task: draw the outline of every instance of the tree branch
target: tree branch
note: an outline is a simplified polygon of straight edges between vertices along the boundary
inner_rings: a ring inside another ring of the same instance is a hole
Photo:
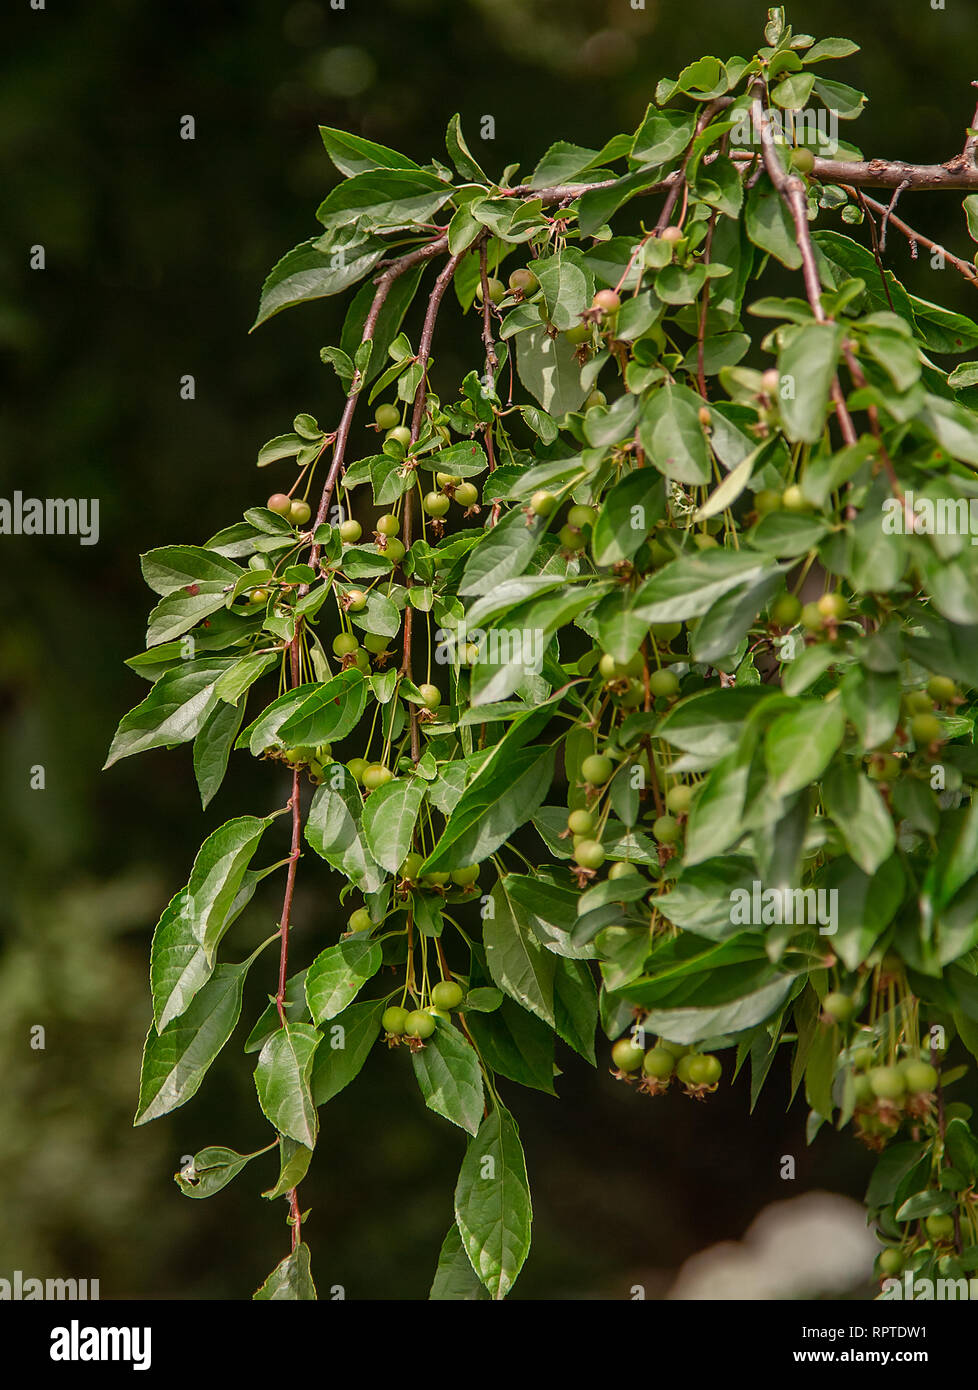
[[[428,391],[427,372],[436,321],[441,303],[448,286],[465,251],[450,257],[436,279],[429,299],[419,345],[418,358],[423,372],[415,396],[411,428],[411,447],[417,442],[424,416],[424,409]],[[401,671],[409,680],[413,680],[412,667],[413,610],[409,601],[405,606],[403,648]],[[420,760],[420,738],[416,706],[411,702],[409,712],[412,761],[416,763]],[[405,496],[402,540],[406,553],[412,544],[412,488]],[[405,586],[409,591],[412,586],[412,577],[405,575]]]
[[[782,165],[770,127],[768,115],[763,103],[764,89],[762,83],[755,85],[752,113],[756,128],[760,134],[765,168],[772,182],[787,206],[795,226],[796,239],[801,257],[807,297],[814,316],[820,324],[828,321],[821,299],[821,285],[808,223],[807,189],[802,179],[786,172]],[[858,437],[837,375],[832,382],[832,396],[841,431],[846,444],[856,444]]]
[[[375,281],[377,288],[363,328],[362,342],[372,341],[379,315],[395,280],[419,263],[433,258],[447,248],[448,241],[446,233],[392,262]],[[349,393],[335,438],[332,464],[326,479],[313,527],[315,530],[325,520],[335,487],[344,465],[346,448],[361,389],[358,379],[354,376],[353,389]],[[320,547],[314,543],[309,561],[314,567],[319,557]]]
[[[902,186],[915,191],[978,191],[978,167],[961,153],[943,164],[927,165],[877,159],[866,161],[846,161],[816,157],[811,176],[821,183],[842,186],[896,189]],[[527,184],[499,189],[499,196],[539,199],[544,205],[573,201],[588,192],[614,186],[619,180],[615,178],[591,183],[570,183],[539,189]],[[640,196],[647,196],[670,190],[682,179],[678,170],[642,189]],[[730,157],[739,162],[755,159],[756,152],[745,150],[732,152]],[[715,154],[704,157],[704,165],[713,162]]]
[[[889,209],[887,222],[907,238],[914,250],[918,244],[941,254],[944,259],[956,269],[973,285],[978,285],[978,276],[972,264],[951,253],[928,237],[917,231]],[[867,206],[880,213],[887,213],[887,207],[866,194],[861,194],[862,199]],[[856,196],[857,189],[846,187],[845,191]]]

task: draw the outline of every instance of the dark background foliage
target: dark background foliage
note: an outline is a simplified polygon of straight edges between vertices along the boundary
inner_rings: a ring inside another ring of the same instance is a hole
[[[594,146],[638,123],[657,81],[704,52],[750,54],[760,41],[764,4],[609,0],[349,0],[340,12],[324,0],[50,2],[42,12],[22,0],[5,6],[0,83],[0,168],[4,208],[0,263],[0,496],[100,497],[101,542],[86,549],[70,537],[0,538],[0,1060],[0,1249],[9,1272],[100,1277],[103,1296],[201,1298],[246,1296],[286,1249],[285,1210],[257,1198],[275,1158],[208,1203],[188,1203],[170,1179],[185,1154],[212,1142],[249,1150],[265,1143],[247,1063],[232,1042],[193,1104],[148,1129],[130,1129],[148,1001],[145,965],[151,928],[206,833],[233,813],[271,809],[286,799],[275,773],[240,756],[216,803],[201,814],[187,751],[151,754],[98,773],[116,720],[145,690],[122,660],[140,649],[150,596],[139,581],[138,553],[171,541],[201,542],[286,476],[254,472],[256,448],[306,409],[328,425],[338,414],[339,388],[317,350],[338,340],[343,306],[330,300],[283,315],[248,337],[262,278],[279,255],[315,231],[314,210],[333,180],[316,124],[348,127],[423,160],[444,154],[443,129],[455,110],[490,172],[519,159],[527,171],[557,138]],[[564,1052],[559,1101],[509,1087],[505,1095],[521,1122],[536,1205],[534,1252],[516,1291],[522,1297],[625,1297],[636,1281],[661,1294],[681,1260],[712,1241],[739,1238],[764,1204],[818,1186],[860,1196],[871,1161],[849,1138],[824,1134],[806,1151],[803,1105],[785,1115],[786,1076],[775,1072],[752,1120],[743,1080],[700,1107],[676,1095],[652,1104]],[[302,1188],[321,1297],[340,1284],[351,1298],[425,1297],[450,1212],[462,1137],[423,1110],[405,1056],[377,1051],[357,1084],[328,1107],[313,1172]],[[870,93],[855,137],[866,153],[936,162],[960,149],[972,110],[973,19],[967,6],[823,0],[788,7],[796,30],[853,37],[864,51],[832,74]],[[916,293],[973,312],[973,291],[891,237],[889,261]],[[924,231],[967,256],[959,196],[905,197],[900,211]],[[309,865],[298,897],[296,944],[334,938],[339,910]],[[478,323],[445,314],[438,375],[444,394],[478,358]],[[279,904],[269,895],[252,910],[254,940],[273,930]],[[797,1181],[779,1179],[781,1154],[797,1155]],[[495,117],[495,143],[480,144],[479,120]],[[29,790],[29,768],[44,765],[46,790]],[[46,270],[28,269],[29,247],[46,249]],[[30,1049],[30,1027],[46,1028],[46,1049]],[[194,401],[178,396],[185,373],[197,380]],[[196,139],[179,139],[180,118],[195,118]]]

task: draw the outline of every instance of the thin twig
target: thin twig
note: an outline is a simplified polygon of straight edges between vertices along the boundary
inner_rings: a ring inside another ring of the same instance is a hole
[[[422,373],[415,397],[412,419],[410,449],[417,441],[420,434],[428,388],[427,375],[435,325],[441,302],[464,252],[450,256],[436,280],[429,299],[419,345],[418,359],[421,365]],[[405,606],[403,648],[401,672],[409,680],[413,680],[412,667],[413,610],[409,600]],[[402,536],[405,553],[409,550],[412,543],[412,508],[413,488],[405,496]],[[414,764],[420,760],[420,737],[416,707],[412,702],[409,707],[411,755]],[[409,591],[412,586],[412,578],[408,574],[405,578],[405,586]]]
[[[978,151],[978,134],[968,133],[963,150],[963,157],[968,164],[975,168],[976,162],[976,151]],[[976,107],[970,130],[973,132],[978,130],[978,106]],[[971,81],[971,87],[978,87],[978,81]]]
[[[914,256],[918,244],[938,253],[973,285],[978,285],[978,276],[973,265],[949,252],[930,238],[919,232],[893,213],[889,217],[889,223],[909,240]],[[869,208],[881,213],[886,211],[886,206],[868,195],[862,194],[862,199]],[[860,196],[856,188],[842,185],[844,191],[855,197]]]
[[[873,217],[865,196],[861,190],[855,190],[870,231],[873,253],[882,286],[891,312],[895,312],[893,301],[882,260],[882,244],[878,235],[875,221]]]
[[[885,251],[887,227],[901,193],[910,186],[905,179],[894,191],[881,221],[879,240],[879,248],[881,256]]]
[[[486,372],[487,384],[494,379],[499,364],[495,348],[492,326],[492,303],[489,290],[487,264],[487,232],[481,239],[479,248],[480,274],[483,297],[483,340],[486,357]]]
[[[829,321],[821,300],[821,286],[808,221],[807,196],[806,186],[801,178],[787,173],[782,166],[770,127],[768,115],[763,103],[764,91],[763,84],[759,83],[754,87],[753,118],[760,135],[765,168],[773,184],[787,206],[794,223],[797,242],[801,256],[806,293],[814,316],[820,324]],[[833,380],[831,393],[843,438],[847,444],[856,444],[858,437],[837,376]]]
[[[408,253],[391,264],[375,281],[377,288],[363,328],[362,341],[372,340],[379,315],[394,282],[407,271],[423,261],[431,259],[447,248],[447,233]],[[332,465],[325,481],[313,528],[318,528],[325,519],[337,481],[342,472],[349,434],[359,398],[361,384],[355,376],[336,435]],[[319,558],[320,547],[314,543],[309,561],[314,568]]]

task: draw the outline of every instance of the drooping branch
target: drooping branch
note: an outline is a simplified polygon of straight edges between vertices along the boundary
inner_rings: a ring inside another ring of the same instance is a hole
[[[435,257],[447,248],[448,241],[446,233],[406,254],[390,264],[375,281],[377,288],[364,324],[362,341],[372,341],[380,313],[395,281],[417,264]],[[314,529],[322,524],[326,517],[336,484],[342,472],[350,430],[359,399],[361,384],[355,376],[335,437],[332,463],[326,479],[314,523]],[[315,567],[319,557],[319,546],[314,544],[309,562]]]
[[[438,313],[445,293],[465,252],[450,256],[436,280],[429,298],[419,345],[418,357],[422,368],[422,376],[415,395],[411,431],[412,446],[419,437],[428,392],[427,371]]]
[[[428,391],[427,374],[436,321],[443,297],[465,252],[461,252],[450,257],[436,279],[428,303],[419,344],[418,359],[421,366],[421,378],[415,396],[411,428],[411,447],[416,443],[420,433]],[[413,680],[412,667],[413,610],[409,601],[405,606],[403,648],[401,671],[409,680]],[[416,763],[420,760],[420,736],[416,707],[412,702],[409,715],[412,760]],[[406,494],[401,538],[406,552],[412,544],[412,524],[411,493]],[[412,588],[412,578],[408,575],[405,579],[407,589]]]
[[[278,987],[275,1000],[280,1026],[286,1027],[285,1001],[287,982],[291,920],[302,831],[300,767],[296,765],[292,770],[292,787],[289,805],[291,813],[291,843],[280,924],[280,953]],[[446,235],[413,250],[388,266],[376,281],[377,289],[364,325],[363,341],[372,340],[380,313],[394,282],[413,266],[436,255],[448,245]],[[342,471],[349,434],[360,393],[360,384],[355,377],[334,440],[333,461],[325,482],[313,529],[324,521],[339,477]],[[292,1249],[294,1253],[301,1239],[301,1214],[296,1187],[287,1192],[292,1230]],[[301,683],[299,624],[289,646],[290,687],[294,689]],[[313,541],[310,558],[313,568],[318,561],[320,546]]]
[[[485,350],[487,383],[493,380],[498,366],[498,362],[492,328],[492,303],[489,289],[487,261],[487,234],[480,239],[479,249],[480,277],[482,291],[483,323],[483,342]]]
[[[821,286],[808,221],[807,191],[802,178],[787,172],[782,165],[770,126],[769,117],[763,102],[764,90],[762,83],[755,85],[752,113],[761,141],[765,169],[788,209],[794,223],[796,240],[801,258],[807,298],[816,321],[824,323],[828,319],[821,301]],[[847,445],[856,444],[858,437],[837,375],[833,380],[831,392],[842,435]]]
[[[879,202],[866,194],[861,194],[862,200],[867,206],[875,211],[886,215],[887,223],[906,237],[914,253],[918,244],[941,255],[945,261],[959,271],[969,283],[978,286],[978,277],[974,265],[950,252],[930,238],[916,230],[893,212],[892,208]],[[846,191],[855,196],[857,191],[855,187],[846,187]]]

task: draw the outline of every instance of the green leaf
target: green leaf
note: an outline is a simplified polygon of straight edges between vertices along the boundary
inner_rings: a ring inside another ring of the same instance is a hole
[[[839,59],[851,56],[860,50],[858,45],[850,40],[842,38],[829,38],[816,42],[805,54],[802,60],[807,66],[828,59]]]
[[[354,175],[333,189],[319,206],[316,216],[327,230],[343,227],[356,220],[362,228],[372,231],[384,231],[404,227],[413,227],[416,223],[429,221],[452,195],[452,188],[435,175],[421,169],[373,170]]]
[[[593,1065],[596,1065],[594,1042],[598,1016],[598,997],[593,978],[585,962],[557,956],[554,980],[554,1006],[556,1029],[564,1041]]]
[[[254,957],[238,965],[223,964],[217,967],[212,976],[199,990],[186,1010],[158,1033],[155,1027],[150,1028],[144,1048],[138,1103],[133,1125],[144,1124],[185,1104],[198,1090],[208,1069],[231,1035],[240,1015],[245,977]]]
[[[747,551],[716,550],[688,554],[666,564],[639,588],[633,605],[636,615],[648,623],[682,621],[705,614],[721,597],[735,588],[756,583],[772,571],[772,563],[764,557]]]
[[[978,1180],[978,1144],[967,1123],[958,1116],[948,1122],[945,1133],[945,1149],[952,1165],[966,1176],[971,1184]]]
[[[836,764],[825,777],[822,786],[822,797],[826,812],[840,830],[848,853],[865,873],[871,875],[889,858],[895,848],[896,836],[893,821],[880,793],[864,774],[849,766]]]
[[[695,759],[696,768],[710,767],[735,749],[740,741],[743,720],[751,714],[759,703],[771,698],[771,692],[755,687],[736,687],[728,689],[699,692],[677,703],[662,720],[657,729],[658,736]]]
[[[763,1022],[778,1011],[790,994],[794,979],[789,976],[777,976],[768,983],[728,1003],[698,1007],[653,1008],[644,1016],[643,1025],[648,1031],[656,1032],[679,1044],[694,1044],[709,1038],[729,1033],[742,1032]]]
[[[865,95],[848,85],[817,77],[814,86],[815,93],[827,108],[835,112],[839,120],[850,120],[858,118],[862,111],[867,99]]]
[[[896,1220],[903,1222],[917,1221],[935,1213],[948,1213],[954,1210],[958,1203],[957,1194],[940,1190],[930,1190],[916,1193],[901,1204],[896,1213]]]
[[[150,959],[150,979],[156,1030],[161,1032],[170,1021],[182,1014],[194,996],[211,975],[213,967],[195,934],[195,918],[189,902],[188,890],[184,887],[171,901],[161,916],[153,935]],[[247,906],[263,873],[248,871],[245,876],[225,921],[225,930]]]
[[[588,170],[600,158],[597,151],[562,141],[552,145],[542,157],[528,182],[531,189],[543,189],[571,182]]]
[[[523,748],[505,760],[505,766],[494,763],[486,780],[475,779],[456,804],[436,845],[422,867],[421,873],[458,868],[481,862],[495,851],[520,826],[528,822],[546,797],[553,775],[556,751],[554,746]]]
[[[417,778],[400,776],[370,794],[364,807],[362,823],[363,836],[368,849],[378,863],[392,873],[396,873],[412,845],[415,828],[425,795],[425,783]]]
[[[483,921],[483,939],[489,971],[495,984],[524,1008],[535,1014],[550,1026],[555,1027],[554,1000],[554,981],[557,958],[543,947],[533,931],[524,908],[511,897],[507,889],[507,879],[499,879],[492,892],[490,900],[492,911],[485,914]]]
[[[204,950],[208,963],[213,961],[218,945],[228,924],[228,918],[247,869],[264,833],[271,821],[245,815],[225,823],[205,840],[194,862],[187,888],[187,914],[192,922],[194,934]]]
[[[913,325],[915,311],[905,289],[888,268],[882,276],[871,251],[843,234],[834,231],[826,230],[812,232],[813,243],[832,265],[841,269],[836,278],[836,286],[851,278],[858,278],[864,282],[869,306],[874,310],[887,313],[895,312]],[[954,351],[953,347],[935,350]]]
[[[798,269],[801,265],[801,253],[797,244],[793,221],[776,189],[766,174],[748,192],[745,213],[745,227],[750,241],[764,251],[773,256],[789,269]]]
[[[557,330],[566,330],[580,323],[580,315],[589,307],[594,291],[593,275],[581,267],[586,264],[580,252],[575,249],[540,258],[534,262],[534,272],[538,278],[549,320]]]
[[[310,1080],[316,1051],[322,1039],[320,1033],[310,1024],[287,1022],[263,1045],[255,1071],[255,1083],[262,1111],[279,1132],[309,1149],[314,1149],[318,1132],[318,1117],[311,1091]]]
[[[712,474],[711,459],[705,433],[699,419],[699,411],[703,405],[702,398],[684,386],[666,385],[652,389],[645,403],[639,425],[639,439],[649,459],[663,475],[680,483],[703,485],[711,481]]]
[[[336,245],[323,247],[323,238],[307,240],[291,250],[276,263],[263,284],[257,315],[251,331],[285,309],[301,303],[341,293],[370,273],[386,249],[386,244],[380,237],[366,236],[351,244],[347,238]],[[259,458],[260,466],[273,460]]]
[[[575,347],[561,334],[552,340],[541,323],[517,335],[515,340],[517,368],[520,381],[547,413],[555,418],[579,409],[589,391],[582,385],[580,364],[577,359]]]
[[[499,1009],[487,1015],[473,1013],[466,1016],[467,1026],[487,1066],[491,1071],[521,1084],[554,1096],[554,1034],[550,1027],[505,996]]]
[[[195,739],[217,703],[216,684],[225,671],[234,664],[235,658],[207,657],[187,662],[163,674],[143,701],[122,718],[114,737],[103,770],[123,758],[159,747],[169,747]]]
[[[311,1275],[309,1246],[301,1241],[294,1251],[280,1262],[253,1296],[253,1300],[316,1300],[318,1295]]]
[[[669,920],[685,930],[715,941],[722,941],[743,931],[743,926],[733,920],[732,895],[735,891],[745,890],[749,893],[758,873],[752,860],[742,857],[712,858],[704,863],[684,867],[678,879],[671,886],[671,890],[653,900],[659,911]]]
[[[815,80],[814,75],[809,73],[795,73],[786,77],[773,88],[771,97],[775,104],[783,109],[798,111],[804,108],[810,97]]]
[[[908,311],[906,318],[915,323],[919,335],[927,349],[937,352],[960,353],[978,346],[978,323],[965,316],[913,296],[906,296],[906,290],[902,292],[907,301]]]
[[[488,466],[488,459],[481,445],[475,440],[457,442],[426,457],[423,465],[430,469],[465,478],[473,477],[485,471]]]
[[[824,431],[832,386],[845,333],[845,325],[834,323],[812,323],[794,330],[779,354],[778,367],[782,380],[780,410],[786,434],[794,442],[817,443]],[[784,382],[787,377],[793,389],[786,394]]]
[[[412,1066],[427,1107],[473,1135],[477,1134],[483,1117],[484,1103],[482,1076],[478,1058],[472,1046],[452,1024],[439,1021],[435,1032],[423,1047],[412,1053]]]
[[[687,824],[684,861],[687,866],[694,866],[724,853],[735,845],[745,832],[742,815],[749,782],[750,760],[736,749],[717,763],[702,786],[691,807]]]
[[[261,1194],[267,1201],[286,1196],[289,1191],[297,1186],[307,1174],[313,1155],[313,1150],[294,1140],[279,1134],[280,1167],[278,1179],[274,1186]]]
[[[193,1199],[204,1199],[214,1195],[228,1185],[247,1164],[266,1150],[244,1155],[225,1147],[213,1146],[200,1150],[184,1168],[174,1175],[174,1179],[183,1194]]]
[[[681,156],[694,136],[696,120],[694,115],[687,112],[663,111],[651,103],[647,108],[644,120],[636,133],[631,151],[631,157],[648,165],[665,165]]]
[[[150,613],[146,636],[147,647],[163,644],[179,637],[211,614],[225,607],[228,590],[224,583],[202,583],[191,585],[192,592],[182,589],[174,592],[161,599]]]
[[[248,748],[253,757],[259,757],[270,748],[283,745],[278,734],[279,728],[313,691],[320,687],[311,682],[286,692],[267,706],[260,716],[242,731],[235,743],[237,749]]]
[[[506,581],[522,574],[537,546],[545,528],[539,519],[529,520],[521,509],[514,509],[501,519],[495,527],[486,532],[469,554],[458,591],[463,596],[490,594]]]
[[[493,1299],[504,1299],[513,1286],[529,1251],[532,1213],[525,1163],[517,1126],[512,1116],[499,1103],[483,1121],[478,1133],[469,1143],[460,1172],[455,1194],[456,1219],[462,1242],[475,1271]]]
[[[391,169],[414,170],[420,167],[409,158],[390,148],[347,131],[321,126],[319,131],[328,155],[339,171],[347,177],[377,170]]]
[[[776,795],[784,797],[816,781],[828,765],[840,744],[845,733],[845,718],[841,701],[821,702],[809,701],[775,719],[768,730],[765,744],[767,768],[772,781],[772,790]]]
[[[747,486],[756,465],[759,461],[767,446],[762,444],[743,459],[718,485],[704,504],[698,508],[693,517],[695,523],[720,514],[734,503]]]
[[[279,667],[282,655],[278,652],[254,652],[241,657],[221,676],[215,688],[215,692],[222,701],[233,706],[237,704],[240,699],[261,676],[274,667]]]
[[[311,1081],[313,1098],[317,1107],[325,1104],[352,1082],[360,1072],[380,1034],[382,1014],[387,1006],[386,999],[356,1002],[335,1016],[324,1031],[323,1039],[317,1051]]]
[[[147,585],[163,597],[195,584],[213,584],[233,586],[245,572],[231,560],[208,548],[185,545],[177,545],[157,548],[142,555],[140,560],[143,577]]]
[[[581,237],[588,237],[599,231],[624,204],[637,194],[659,181],[659,169],[651,168],[630,173],[616,179],[609,186],[596,188],[582,194],[578,204],[578,226]]]
[[[817,877],[816,887],[827,892],[835,891],[838,908],[837,932],[831,938],[833,948],[848,970],[855,971],[871,953],[881,934],[891,923],[902,902],[905,886],[905,877],[897,857],[890,858],[871,876],[864,874],[847,856],[840,856],[829,863]]]
[[[725,594],[703,617],[692,636],[691,650],[695,661],[730,669],[740,663],[739,652],[734,656],[739,644],[782,584],[781,572],[772,567],[760,573],[752,580]]]
[[[488,1299],[488,1295],[474,1270],[463,1245],[458,1226],[453,1224],[446,1237],[440,1252],[438,1264],[429,1295],[430,1301],[472,1301]]]
[[[330,764],[324,770],[324,780],[314,795],[308,814],[304,833],[308,843],[320,856],[357,886],[365,894],[377,891],[387,877],[367,848],[360,829],[363,804],[353,776],[342,764]]]
[[[592,552],[596,565],[613,565],[634,556],[652,528],[665,515],[665,492],[661,477],[651,469],[644,468],[624,475],[606,494],[592,532]]]
[[[193,747],[193,765],[202,805],[205,809],[222,784],[226,771],[231,751],[243,720],[246,701],[242,699],[235,704],[229,704],[221,700],[212,711],[197,734]]]
[[[336,1017],[350,1005],[363,985],[379,970],[382,962],[382,948],[380,943],[358,934],[324,950],[314,959],[307,972],[305,987],[308,1006],[313,1019],[318,1024]]]
[[[314,689],[279,727],[278,738],[289,746],[315,746],[342,739],[356,727],[366,705],[368,686],[361,671],[354,668],[342,672]]]
[[[459,114],[454,114],[449,122],[446,138],[446,144],[449,155],[457,171],[462,179],[475,183],[488,184],[489,179],[472,155],[462,135]]]

